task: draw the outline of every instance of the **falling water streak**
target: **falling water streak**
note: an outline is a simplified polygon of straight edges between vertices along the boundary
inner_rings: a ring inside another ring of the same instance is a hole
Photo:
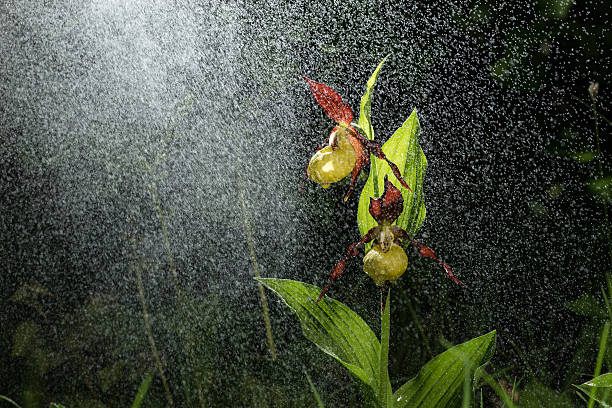
[[[153,203],[158,215],[159,220],[162,230],[162,234],[173,280],[178,300],[180,313],[179,314],[183,327],[188,323],[185,315],[186,311],[186,303],[184,293],[181,289],[178,280],[178,276],[173,256],[170,245],[165,218],[162,211],[157,191],[157,187],[155,183],[151,187],[151,192],[153,199]],[[204,407],[204,397],[202,393],[199,371],[195,368],[195,360],[191,346],[192,342],[190,338],[188,339],[183,339],[188,357],[191,363],[199,399],[201,407]]]
[[[179,317],[183,326],[186,327],[187,323],[186,313],[187,307],[184,293],[180,287],[174,257],[171,249],[166,220],[163,213],[159,196],[155,174],[160,160],[159,150],[152,167],[147,165],[147,168],[153,181],[150,185],[150,191],[152,198],[153,205],[156,211],[161,228],[164,244],[177,297],[179,311]],[[188,108],[188,103],[192,102],[193,98],[193,94],[188,94],[178,108],[176,113],[171,120],[169,125],[165,126],[165,134],[161,141],[163,147],[176,138],[177,119],[185,116],[183,111]],[[198,399],[201,407],[205,407],[199,372],[196,368],[192,347],[193,341],[190,330],[187,339],[183,338],[184,349],[191,364],[191,368],[194,374],[194,379],[198,395]],[[181,338],[183,332],[181,331]]]
[[[433,358],[433,353],[430,347],[428,338],[426,337],[424,329],[420,322],[413,306],[412,307],[412,302],[408,299],[407,306],[408,308],[412,318],[416,325],[421,337],[422,337],[424,343],[429,354],[429,358]]]
[[[157,187],[156,178],[157,167],[159,164],[161,155],[158,152],[152,167],[147,165],[147,168],[153,181],[150,186],[150,190],[154,207],[155,207],[162,230],[162,234],[166,251],[170,265],[170,269],[178,298],[182,298],[183,294],[180,288],[179,282],[173,255],[170,247],[170,243],[165,218],[162,210]],[[161,141],[162,145],[160,149],[176,138],[177,134],[176,129],[178,125],[177,119],[185,117],[184,111],[189,107],[189,103],[193,102],[193,94],[188,94],[177,108],[175,114],[170,121],[165,127],[163,137]]]
[[[593,115],[595,128],[595,145],[597,152],[597,161],[600,180],[603,178],[602,160],[602,155],[600,146],[599,133],[598,116],[605,120],[608,124],[612,124],[605,116],[598,114],[596,106],[596,96],[591,94],[591,105],[585,102],[581,99],[575,96],[572,97],[581,103],[585,106],[593,111]],[[607,235],[608,251],[610,262],[610,268],[612,268],[612,236],[609,219],[608,212],[607,200],[604,198],[603,203],[604,215]],[[612,278],[612,275],[608,276]]]
[[[163,369],[158,350],[153,336],[145,299],[140,266],[134,267],[137,279],[138,288],[146,331],[149,342],[162,382],[168,403],[172,408],[174,405],[171,393]]]
[[[305,369],[303,370],[311,389],[317,402],[317,407],[320,408],[324,408],[324,406],[319,394],[311,379],[311,378]]]
[[[239,194],[241,203],[243,219],[249,248],[251,261],[253,265],[255,276],[257,278],[261,277],[255,252],[252,236],[250,222],[248,217],[244,195],[244,191],[242,179],[239,172],[238,174]],[[276,359],[276,355],[268,309],[267,299],[263,285],[258,280],[257,284],[258,284],[266,332],[267,339],[272,359],[274,362]]]
[[[245,203],[243,182],[240,168],[237,172],[238,177],[239,197],[241,202],[241,206],[246,235],[249,248],[251,261],[254,269],[255,278],[261,277],[252,238],[251,227]],[[269,315],[267,300],[264,287],[261,283],[257,282],[262,306],[262,311],[266,333],[267,340],[272,360],[275,361],[276,357],[275,345]],[[241,128],[246,122],[247,118],[247,114],[255,104],[255,97],[249,97],[245,102],[242,110],[234,122],[234,128]],[[260,95],[260,99],[265,99],[270,95],[272,90],[269,87],[264,93]],[[235,152],[237,157],[237,152]]]
[[[173,255],[171,251],[167,229],[166,223],[161,206],[158,193],[156,184],[153,184],[150,189],[152,197],[153,204],[156,210],[161,227],[162,231],[162,235],[166,252],[170,265],[170,269],[176,292],[178,297],[182,299],[183,294],[179,284]]]

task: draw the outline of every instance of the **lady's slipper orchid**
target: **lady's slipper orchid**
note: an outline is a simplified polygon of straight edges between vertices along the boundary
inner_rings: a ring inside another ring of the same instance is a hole
[[[320,301],[335,280],[341,276],[344,271],[346,263],[350,258],[356,256],[360,245],[374,241],[374,244],[365,256],[363,269],[375,282],[379,286],[383,287],[390,282],[394,282],[405,272],[408,262],[407,257],[401,245],[401,239],[408,239],[413,247],[417,249],[420,255],[431,258],[445,270],[447,277],[460,286],[468,287],[457,279],[448,265],[438,259],[433,251],[425,245],[412,239],[405,230],[398,226],[392,224],[401,214],[403,210],[403,198],[399,189],[394,186],[385,175],[383,196],[379,198],[370,198],[369,212],[379,225],[369,230],[360,241],[351,245],[348,250],[344,259],[337,263],[330,276],[328,285],[322,291],[317,301]]]
[[[339,181],[351,173],[351,182],[349,190],[344,198],[346,202],[353,191],[357,177],[364,166],[370,162],[370,154],[387,161],[397,179],[407,190],[411,189],[402,177],[400,171],[394,163],[387,159],[379,144],[373,140],[369,140],[358,131],[358,126],[352,123],[353,113],[350,107],[344,103],[339,95],[327,85],[304,78],[310,85],[312,93],[316,101],[324,110],[328,116],[338,124],[331,131],[327,145],[319,149],[311,159],[306,170],[306,176],[326,189],[332,183]]]

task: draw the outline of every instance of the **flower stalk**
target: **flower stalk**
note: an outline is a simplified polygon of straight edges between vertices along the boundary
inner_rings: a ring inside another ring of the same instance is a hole
[[[386,282],[381,291],[381,332],[380,339],[381,345],[380,349],[379,372],[379,399],[381,407],[392,408],[392,392],[388,370],[388,359],[390,332],[390,286],[389,282]]]

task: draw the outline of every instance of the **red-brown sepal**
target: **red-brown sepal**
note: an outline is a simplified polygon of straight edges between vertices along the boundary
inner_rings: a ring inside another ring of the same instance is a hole
[[[374,219],[380,224],[386,223],[389,224],[395,221],[401,214],[403,210],[403,198],[399,189],[394,186],[388,179],[387,175],[385,175],[384,184],[384,192],[381,198],[370,198],[369,212]]]
[[[321,106],[329,117],[337,123],[349,125],[352,121],[353,117],[353,113],[351,109],[347,104],[343,103],[342,98],[332,89],[327,85],[310,80],[309,78],[303,77],[309,84],[311,88],[311,92],[315,98],[316,102]]]
[[[359,251],[359,247],[364,244],[372,241],[379,232],[379,227],[374,227],[367,232],[362,238],[359,242],[352,244],[347,251],[344,259],[343,259],[336,264],[330,275],[329,279],[330,281],[322,291],[316,302],[318,303],[323,297],[330,287],[335,280],[343,274],[345,267],[346,263],[350,258],[358,255]]]

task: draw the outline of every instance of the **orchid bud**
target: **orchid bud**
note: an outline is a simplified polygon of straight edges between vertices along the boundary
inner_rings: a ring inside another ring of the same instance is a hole
[[[387,281],[394,282],[403,275],[407,268],[408,260],[404,249],[399,245],[392,243],[388,250],[385,252],[379,244],[375,244],[365,256],[363,270],[367,274],[375,281],[376,285],[381,286]]]
[[[338,181],[344,178],[352,171],[355,166],[356,160],[356,154],[354,149],[348,138],[338,134],[336,147],[327,146],[316,152],[310,161],[307,169],[307,173],[310,179],[319,184],[324,188],[328,188],[330,184]]]
[[[588,86],[588,91],[592,101],[594,102],[596,101],[597,93],[598,95],[599,86],[598,82],[591,82],[589,88]]]

